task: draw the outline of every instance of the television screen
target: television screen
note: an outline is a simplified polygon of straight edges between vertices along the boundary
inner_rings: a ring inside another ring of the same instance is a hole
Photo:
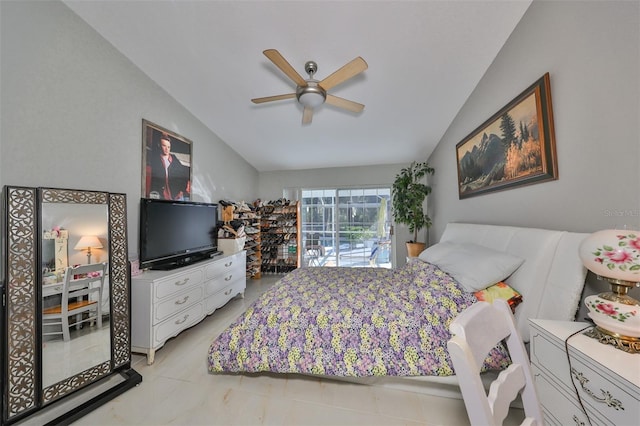
[[[140,263],[142,268],[149,267],[163,269],[180,266],[205,258],[210,254],[217,251],[217,204],[150,199],[141,199],[140,212]]]

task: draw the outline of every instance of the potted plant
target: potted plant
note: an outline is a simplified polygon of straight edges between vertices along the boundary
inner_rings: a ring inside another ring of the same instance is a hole
[[[430,217],[424,212],[423,207],[424,201],[431,191],[431,187],[421,181],[426,175],[434,173],[434,169],[429,166],[427,162],[414,162],[408,167],[404,168],[398,173],[392,186],[392,212],[396,223],[400,223],[408,226],[409,231],[413,233],[413,239],[407,242],[407,251],[409,257],[416,257],[426,247],[426,243],[420,243],[417,241],[418,237],[418,232],[424,228],[429,228],[432,223]]]

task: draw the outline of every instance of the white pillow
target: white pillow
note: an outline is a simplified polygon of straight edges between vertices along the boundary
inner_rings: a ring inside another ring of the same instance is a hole
[[[436,244],[426,249],[419,255],[420,259],[435,265],[450,275],[468,292],[476,292],[506,279],[524,262],[522,258],[479,245],[470,243],[456,243],[447,241]]]

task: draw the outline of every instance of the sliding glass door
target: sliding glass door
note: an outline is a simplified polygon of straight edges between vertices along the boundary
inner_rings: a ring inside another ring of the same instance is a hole
[[[303,263],[308,266],[386,267],[391,268],[391,237],[390,188],[327,188],[323,189],[302,189],[301,194],[301,212]]]

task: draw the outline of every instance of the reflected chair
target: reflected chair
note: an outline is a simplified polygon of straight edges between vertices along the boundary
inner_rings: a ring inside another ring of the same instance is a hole
[[[470,306],[457,316],[451,324],[450,329],[453,336],[448,342],[447,346],[462,393],[468,416],[472,425],[501,425],[508,414],[511,403],[520,395],[526,417],[522,425],[543,425],[543,414],[538,399],[528,357],[523,342],[518,333],[512,312],[507,302],[499,298],[492,304],[485,302],[478,302]],[[485,390],[480,375],[481,368],[490,350],[504,339],[513,363],[499,374],[496,380],[491,383],[488,395]]]
[[[102,297],[107,264],[102,262],[96,264],[82,265],[75,267],[67,267],[65,271],[60,305],[43,308],[43,335],[55,335],[62,334],[64,341],[70,341],[70,327],[74,325],[79,328],[82,323],[96,321],[98,328],[102,327]],[[60,331],[47,331],[52,327],[60,328]]]

